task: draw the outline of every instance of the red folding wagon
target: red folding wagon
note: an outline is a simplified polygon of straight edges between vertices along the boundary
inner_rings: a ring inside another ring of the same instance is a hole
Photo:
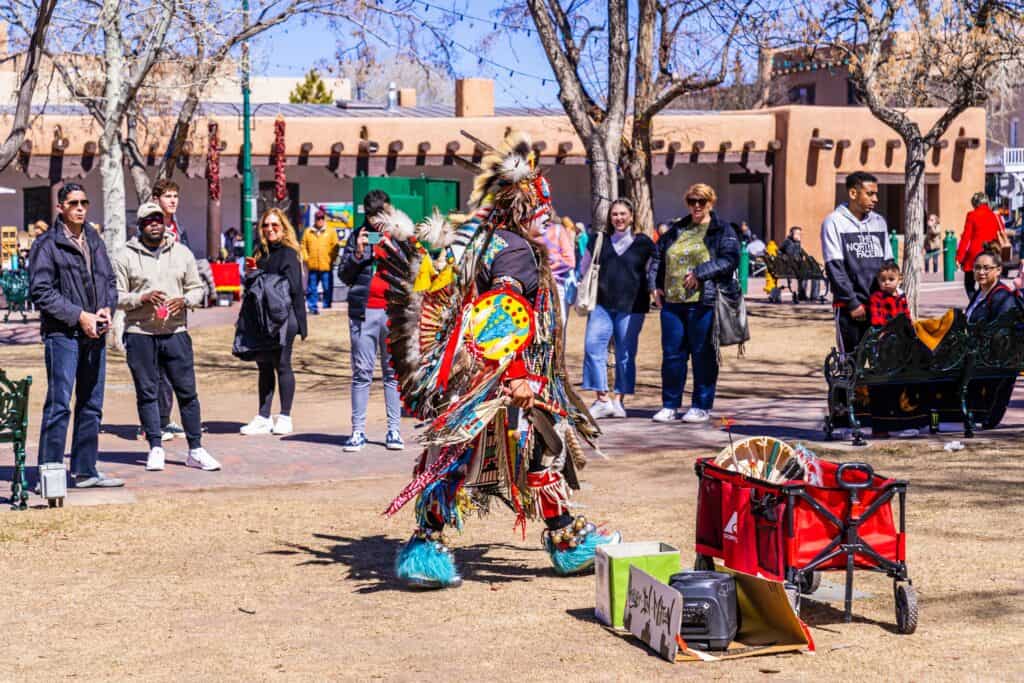
[[[916,629],[918,614],[916,594],[907,571],[905,556],[905,501],[908,482],[880,477],[865,463],[836,463],[815,459],[814,486],[803,478],[772,483],[715,465],[715,458],[703,458],[694,463],[699,482],[696,535],[697,569],[714,569],[714,557],[733,570],[795,584],[804,595],[817,590],[821,571],[845,570],[845,622],[851,622],[854,571],[858,569],[886,573],[893,581],[897,630],[907,635]],[[896,527],[891,502],[894,496],[898,498],[899,520]]]

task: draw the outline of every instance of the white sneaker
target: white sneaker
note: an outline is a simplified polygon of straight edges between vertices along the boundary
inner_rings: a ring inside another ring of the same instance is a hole
[[[627,418],[627,414],[625,409],[621,401],[615,400],[611,401],[612,407],[612,417],[617,418]]]
[[[677,411],[672,408],[662,408],[652,416],[652,421],[662,423],[674,423],[677,419]]]
[[[684,415],[682,418],[683,421],[689,423],[705,423],[709,421],[710,417],[710,412],[702,409],[691,407]]]
[[[274,425],[271,419],[257,415],[252,421],[240,429],[240,433],[244,435],[252,435],[271,434]]]
[[[599,419],[613,417],[616,415],[611,401],[607,400],[596,400],[590,407],[589,412],[594,419]]]
[[[151,471],[160,471],[164,470],[165,464],[165,450],[161,447],[152,447],[149,452],[146,465],[146,470]]]
[[[220,463],[209,454],[203,447],[194,449],[190,449],[186,459],[186,466],[197,468],[207,471],[219,470],[221,468]]]
[[[285,435],[293,433],[293,426],[291,417],[287,415],[278,415],[275,420],[272,431],[273,435]]]

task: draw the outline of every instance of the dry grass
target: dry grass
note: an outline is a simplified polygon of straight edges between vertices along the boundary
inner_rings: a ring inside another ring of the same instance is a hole
[[[1015,443],[974,440],[965,451],[949,455],[931,439],[896,446],[877,444],[856,453],[884,474],[910,479],[908,565],[921,599],[921,622],[915,636],[894,635],[891,583],[882,576],[857,574],[857,588],[874,596],[855,605],[856,621],[845,625],[838,607],[808,604],[805,610],[819,653],[707,665],[669,665],[593,622],[593,577],[557,578],[550,570],[533,525],[525,541],[513,534],[508,513],[470,521],[455,548],[468,580],[460,590],[426,594],[402,591],[390,578],[393,554],[410,529],[411,511],[388,523],[378,513],[405,481],[397,478],[317,484],[293,488],[141,495],[138,504],[0,515],[0,574],[6,579],[7,616],[0,640],[1,679],[268,680],[378,679],[531,680],[644,680],[685,676],[746,680],[774,673],[788,680],[1008,680],[1024,678],[1024,584],[1020,569],[1024,546],[1024,504],[1015,494],[1024,483],[1023,449]],[[692,560],[695,496],[694,457],[681,442],[680,450],[591,462],[582,499],[595,519],[611,521],[630,540],[661,540],[680,546],[685,564]],[[727,358],[721,385],[722,396],[821,396],[820,360],[833,332],[823,309],[755,308],[754,339],[744,359]],[[338,429],[337,411],[347,408],[347,334],[343,315],[321,316],[309,341],[300,347],[298,410]],[[197,329],[196,344],[206,411],[253,400],[254,372],[229,356],[229,328]],[[637,405],[658,405],[658,318],[650,317],[642,340]],[[107,417],[131,419],[134,408],[127,369],[111,361]],[[3,365],[41,373],[40,346],[5,348]],[[576,320],[570,339],[581,339],[583,329]],[[578,368],[579,348],[570,359]]]
[[[939,449],[875,449],[863,453],[882,472],[912,480],[909,502],[909,564],[922,603],[920,628],[914,636],[894,635],[891,584],[882,576],[857,574],[857,587],[874,595],[855,604],[856,621],[844,625],[838,606],[809,605],[804,612],[817,642],[818,655],[757,659],[712,665],[669,665],[592,622],[593,578],[555,578],[537,544],[535,526],[525,541],[513,535],[509,514],[471,521],[455,548],[468,580],[460,590],[426,594],[404,592],[391,580],[391,561],[410,524],[408,512],[388,523],[378,513],[401,480],[355,481],[288,489],[196,493],[148,498],[133,506],[78,508],[5,516],[0,540],[0,571],[14,587],[0,647],[11,678],[154,679],[387,679],[525,680],[549,678],[552,671],[571,680],[646,679],[700,674],[745,681],[768,669],[788,679],[945,680],[968,678],[1019,679],[1024,673],[1020,644],[1024,589],[1020,574],[1024,505],[1011,493],[1024,484],[1019,451],[978,446],[950,456]],[[591,464],[585,499],[596,517],[611,519],[630,539],[659,539],[680,546],[685,564],[692,559],[695,484],[692,453],[674,452]]]

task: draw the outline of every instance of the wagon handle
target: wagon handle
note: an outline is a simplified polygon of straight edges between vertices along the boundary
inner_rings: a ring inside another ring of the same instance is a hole
[[[858,498],[857,491],[870,488],[874,475],[873,469],[868,463],[854,462],[841,464],[836,471],[836,480],[838,485],[851,493],[851,502],[855,504],[858,502]],[[864,481],[849,481],[844,478],[844,474],[849,471],[853,471],[863,473],[865,477]]]

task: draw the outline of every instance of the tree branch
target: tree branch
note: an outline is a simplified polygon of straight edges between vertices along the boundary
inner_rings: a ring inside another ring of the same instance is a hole
[[[25,62],[22,71],[11,130],[6,139],[0,147],[0,171],[4,170],[16,157],[26,137],[29,125],[33,95],[37,84],[39,67],[44,48],[47,31],[53,15],[56,0],[43,0],[40,4],[27,49],[24,53]]]

